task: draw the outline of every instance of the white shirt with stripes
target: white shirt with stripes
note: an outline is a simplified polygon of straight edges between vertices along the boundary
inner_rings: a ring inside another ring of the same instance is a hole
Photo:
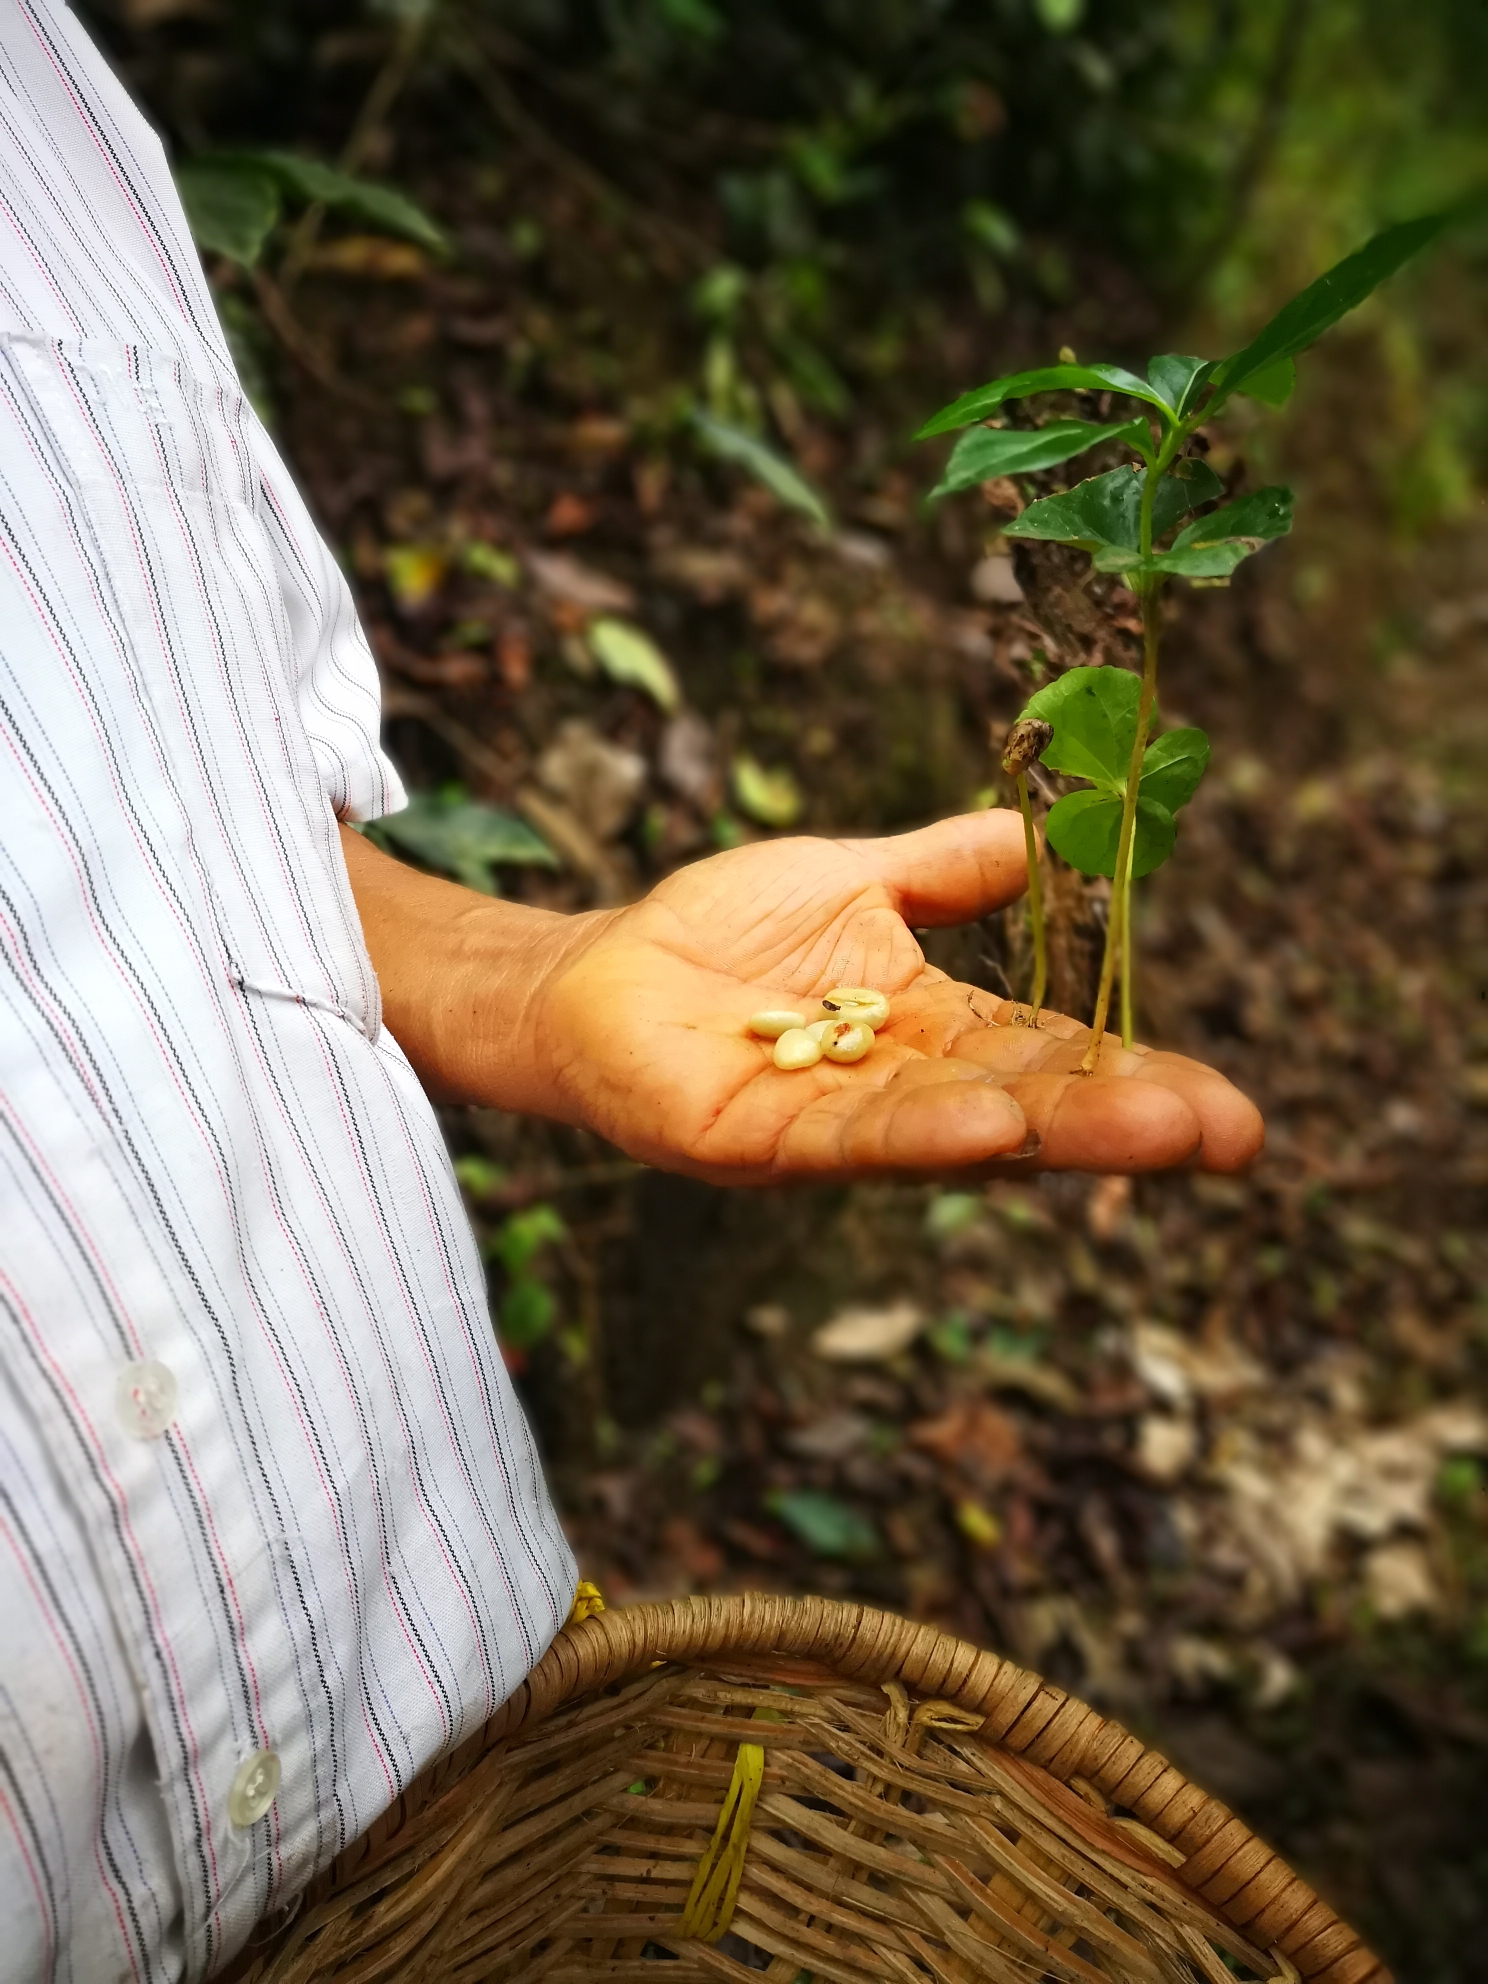
[[[341,575],[237,381],[160,144],[60,0],[0,0],[0,1977],[84,1983],[205,1976],[382,1810],[434,1756],[477,1727],[522,1679],[570,1609],[575,1570],[493,1339],[480,1263],[432,1111],[380,1013],[335,827],[400,805],[398,778],[379,751],[376,673]]]

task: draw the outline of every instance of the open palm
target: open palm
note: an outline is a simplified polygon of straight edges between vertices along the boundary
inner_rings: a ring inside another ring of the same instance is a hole
[[[1262,1127],[1256,1108],[1221,1075],[1188,1058],[1105,1041],[1097,1074],[1078,1073],[1088,1029],[1048,1012],[1038,1028],[1012,1024],[1014,1007],[928,966],[911,929],[965,923],[1013,899],[1026,883],[1020,823],[1014,815],[987,812],[883,840],[786,839],[741,848],[679,870],[639,903],[597,921],[593,937],[548,985],[539,1016],[542,1044],[566,1117],[587,1123],[638,1158],[723,1183],[980,1168],[1136,1171],[1188,1163],[1223,1172],[1245,1165],[1261,1147]],[[748,1035],[748,1017],[767,1003],[812,1007],[822,993],[839,983],[870,985],[890,995],[892,1015],[864,1062],[783,1072],[774,1068],[769,1045]]]

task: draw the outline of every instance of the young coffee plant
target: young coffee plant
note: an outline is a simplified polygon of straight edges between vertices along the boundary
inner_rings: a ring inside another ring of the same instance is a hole
[[[1244,349],[1218,361],[1171,354],[1151,359],[1144,379],[1117,365],[1067,362],[1003,377],[965,394],[926,423],[918,439],[963,428],[934,497],[1057,466],[1104,444],[1116,443],[1138,459],[1027,505],[1004,534],[1070,545],[1089,554],[1097,571],[1116,574],[1140,601],[1143,641],[1141,675],[1119,667],[1075,667],[1035,693],[1009,737],[1005,768],[1016,780],[1028,840],[1035,975],[1030,1023],[1036,1025],[1044,989],[1046,948],[1026,770],[1034,760],[1089,784],[1057,801],[1046,818],[1047,841],[1078,871],[1112,881],[1111,907],[1085,1070],[1096,1069],[1120,965],[1122,1042],[1132,1045],[1135,966],[1130,887],[1165,861],[1176,843],[1176,814],[1193,796],[1209,760],[1209,741],[1195,728],[1155,735],[1162,593],[1170,579],[1224,585],[1243,560],[1291,529],[1293,493],[1271,486],[1220,505],[1225,488],[1203,459],[1201,433],[1236,394],[1279,408],[1294,389],[1295,358],[1431,241],[1454,216],[1446,211],[1392,227],[1376,236],[1290,301]],[[999,411],[1011,402],[1072,390],[1126,398],[1138,404],[1132,416],[1103,424],[1060,416],[1024,429],[1000,424]]]

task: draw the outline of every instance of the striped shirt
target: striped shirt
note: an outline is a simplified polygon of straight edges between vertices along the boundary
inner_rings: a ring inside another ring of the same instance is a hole
[[[432,1111],[399,1047],[380,1027],[378,995],[339,849],[336,818],[368,818],[402,803],[397,777],[379,750],[376,673],[341,574],[239,386],[159,143],[60,0],[0,0],[0,1924],[0,1976],[85,1983],[206,1976],[380,1813],[433,1757],[482,1724],[538,1658],[570,1607],[575,1570],[493,1339],[480,1263]]]

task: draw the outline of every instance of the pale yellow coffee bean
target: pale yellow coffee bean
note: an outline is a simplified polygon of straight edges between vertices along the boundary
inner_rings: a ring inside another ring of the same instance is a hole
[[[805,1015],[793,1009],[767,1009],[753,1014],[748,1023],[749,1031],[759,1037],[770,1040],[778,1039],[788,1031],[803,1028],[806,1024]]]
[[[802,1027],[795,1027],[784,1033],[776,1040],[773,1056],[775,1066],[786,1071],[811,1067],[821,1060],[823,1053],[822,1045]]]
[[[867,987],[837,986],[823,996],[821,1003],[826,1012],[866,1025],[876,1032],[888,1019],[890,1010],[889,1001],[883,993]]]
[[[836,1017],[827,1017],[810,1023],[805,1028],[806,1032],[820,1043],[824,1042],[827,1031],[841,1022]]]
[[[840,1020],[830,1024],[822,1038],[822,1050],[825,1058],[835,1063],[846,1064],[856,1063],[866,1056],[875,1041],[872,1029],[866,1024],[859,1021]]]

